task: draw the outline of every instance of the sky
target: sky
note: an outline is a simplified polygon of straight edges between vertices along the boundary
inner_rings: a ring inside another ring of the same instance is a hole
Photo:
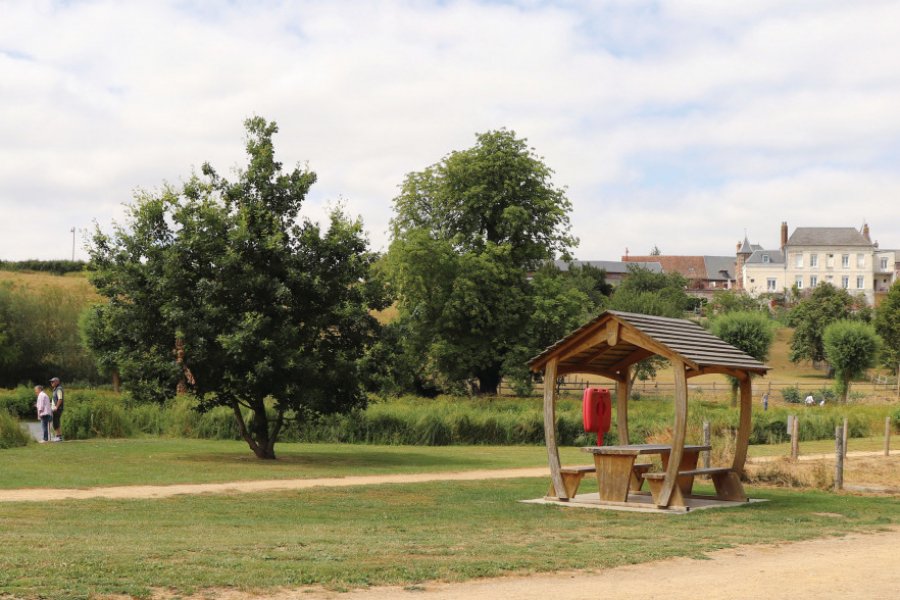
[[[434,164],[449,152],[473,147],[476,133],[507,127],[524,139],[554,172],[554,184],[567,190],[579,260],[619,260],[623,253],[648,254],[655,245],[665,254],[733,255],[741,238],[776,249],[782,220],[794,227],[869,225],[881,248],[900,248],[900,1],[762,0],[457,1],[92,1],[0,0],[0,260],[87,258],[84,244],[95,227],[109,232],[137,193],[183,182],[206,161],[226,175],[245,162],[243,120],[256,114],[277,122],[276,155],[286,166],[305,165],[319,176],[303,207],[303,216],[320,222],[337,203],[363,220],[373,250],[387,250],[393,201],[406,174]]]

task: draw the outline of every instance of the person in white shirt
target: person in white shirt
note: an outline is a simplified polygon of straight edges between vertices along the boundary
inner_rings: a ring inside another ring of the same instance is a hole
[[[51,401],[49,397],[43,390],[43,386],[38,385],[33,389],[37,397],[36,403],[37,415],[41,423],[42,431],[42,439],[39,443],[44,443],[49,441],[49,434],[53,416],[51,405]]]

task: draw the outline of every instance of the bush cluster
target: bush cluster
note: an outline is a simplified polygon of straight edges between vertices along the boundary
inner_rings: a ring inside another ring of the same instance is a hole
[[[17,418],[9,414],[7,411],[0,408],[0,449],[4,449],[28,445],[30,438],[29,434],[21,427]]]

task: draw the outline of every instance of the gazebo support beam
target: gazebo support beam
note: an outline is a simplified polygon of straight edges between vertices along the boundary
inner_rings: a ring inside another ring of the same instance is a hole
[[[544,418],[545,440],[548,453],[548,460],[552,482],[558,499],[564,501],[569,500],[562,477],[555,426],[556,385],[558,358],[554,357],[547,362],[544,371]]]
[[[743,474],[748,448],[751,429],[752,397],[752,382],[749,374],[744,373],[744,379],[740,379],[740,404],[739,425],[735,445],[735,453],[732,468],[735,473],[739,475]]]
[[[630,394],[631,379],[630,377],[631,371],[631,366],[627,366],[622,369],[620,376],[617,379],[616,417],[618,438],[619,445],[629,445],[627,402]]]
[[[680,468],[684,451],[684,446],[686,435],[687,409],[687,379],[685,375],[685,363],[677,359],[671,361],[675,379],[675,418],[671,451],[669,456],[663,484],[656,505],[663,508],[668,506],[678,479],[678,472]]]

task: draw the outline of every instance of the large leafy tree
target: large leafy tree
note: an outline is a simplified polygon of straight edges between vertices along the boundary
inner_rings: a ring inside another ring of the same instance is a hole
[[[569,234],[571,205],[563,190],[552,183],[552,171],[513,131],[501,130],[480,134],[474,147],[451,153],[425,170],[408,174],[395,201],[395,215],[392,222],[393,238],[386,263],[397,297],[406,348],[419,358],[423,376],[434,379],[442,388],[477,379],[480,393],[495,393],[512,355],[518,361],[543,342],[530,337],[529,324],[535,308],[536,290],[528,280],[528,274],[558,255],[568,256],[568,249],[576,242]],[[565,332],[560,323],[557,337]]]
[[[875,325],[876,330],[884,342],[882,353],[883,363],[890,368],[898,370],[900,376],[900,281],[894,283],[887,295],[882,301],[876,310]]]
[[[713,334],[752,357],[763,363],[767,360],[775,335],[775,327],[767,313],[756,311],[738,311],[723,314],[713,320],[709,326]],[[739,380],[729,376],[732,390],[732,404],[736,405]]]
[[[173,395],[178,383],[199,397],[201,410],[222,404],[232,409],[241,434],[258,458],[275,458],[274,445],[286,419],[347,410],[366,401],[360,385],[358,362],[378,325],[368,311],[384,306],[376,285],[366,283],[372,256],[367,250],[361,224],[335,210],[327,231],[299,216],[300,207],[317,176],[301,167],[286,172],[275,159],[272,138],[278,126],[258,117],[246,120],[248,165],[230,182],[207,164],[180,189],[166,187],[158,194],[140,193],[130,208],[127,223],[109,235],[97,230],[91,254],[96,289],[109,301],[84,320],[85,335],[105,368],[121,370],[124,385],[138,395],[162,399]]]
[[[829,324],[825,329],[823,334],[824,352],[835,373],[835,384],[836,390],[842,402],[846,402],[851,380],[860,377],[867,369],[875,366],[881,342],[872,324],[856,321],[842,320]]]
[[[804,360],[820,363],[826,359],[823,338],[824,329],[830,324],[839,320],[850,318],[854,304],[853,299],[846,290],[837,288],[827,283],[817,285],[810,295],[800,301],[791,311],[788,316],[788,324],[795,328],[791,344],[790,360],[795,363]]]

